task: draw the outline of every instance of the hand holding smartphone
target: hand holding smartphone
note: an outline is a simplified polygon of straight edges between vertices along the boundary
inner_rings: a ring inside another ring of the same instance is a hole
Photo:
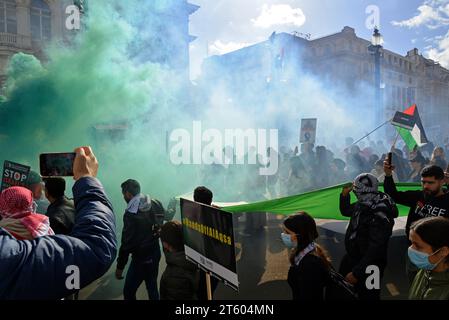
[[[43,177],[69,177],[74,175],[73,170],[73,166],[76,154],[72,152],[68,153],[48,153],[40,155],[40,172]]]
[[[384,172],[386,176],[392,176],[393,172],[393,171],[395,168],[392,164],[392,152],[389,152],[386,157],[384,163]]]

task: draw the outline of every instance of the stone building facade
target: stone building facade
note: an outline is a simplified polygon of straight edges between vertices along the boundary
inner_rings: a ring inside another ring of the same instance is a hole
[[[65,26],[67,16],[65,12],[66,6],[74,3],[70,1],[60,0],[0,0],[0,79],[4,82],[6,74],[6,68],[10,57],[15,53],[22,52],[34,55],[40,59],[44,59],[43,50],[43,45],[54,39],[63,39],[67,33]]]
[[[442,133],[449,137],[449,71],[436,62],[422,56],[416,48],[409,51],[404,56],[384,48],[381,63],[382,94],[385,120],[391,118],[397,110],[403,110],[414,103],[418,105],[427,133],[435,139],[439,140],[443,138]],[[374,60],[368,49],[370,42],[357,36],[353,28],[345,27],[341,32],[325,37],[314,40],[308,42],[308,54],[306,59],[308,63],[321,66],[316,72],[322,75],[328,75],[336,81],[341,79],[350,85],[362,82],[374,86]]]
[[[75,4],[79,5],[84,2],[80,0],[0,0],[0,83],[5,80],[7,64],[11,56],[16,53],[21,52],[32,54],[41,60],[45,60],[43,47],[51,41],[69,41],[73,31],[66,28],[66,22],[70,15],[66,12],[67,6]],[[199,9],[199,6],[190,3],[185,0],[167,0],[163,2],[150,2],[148,6],[148,12],[141,13],[148,17],[142,26],[135,25],[139,28],[151,28],[142,34],[149,34],[149,39],[142,39],[135,55],[139,55],[140,60],[160,63],[185,74],[186,82],[188,82],[189,66],[189,45],[195,38],[189,34],[189,16]],[[148,22],[158,21],[156,25]],[[84,0],[88,9],[88,1]],[[107,1],[105,0],[90,0],[94,1]]]
[[[237,88],[249,82],[254,89],[256,81],[261,81],[260,90],[265,85],[261,82],[286,82],[294,69],[298,74],[305,72],[312,74],[322,81],[334,87],[344,87],[347,94],[353,92],[363,92],[366,96],[366,109],[373,118],[374,100],[374,58],[368,48],[372,42],[357,36],[355,30],[345,26],[341,32],[312,40],[295,34],[275,33],[266,41],[220,56],[209,57],[204,63],[202,76],[204,83],[217,83],[224,81]],[[384,119],[390,119],[397,110],[403,110],[412,104],[417,103],[427,133],[432,139],[442,141],[445,137],[449,137],[449,71],[436,62],[422,56],[417,49],[413,49],[402,55],[384,48],[382,52],[381,65],[381,88]],[[388,137],[395,134],[391,128],[386,131]],[[292,90],[287,85],[285,90]]]

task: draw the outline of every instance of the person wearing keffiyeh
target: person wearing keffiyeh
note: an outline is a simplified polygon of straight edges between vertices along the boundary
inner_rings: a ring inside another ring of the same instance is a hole
[[[346,254],[343,258],[341,263],[339,272],[344,276],[348,282],[355,286],[356,291],[361,300],[380,300],[380,288],[371,289],[366,287],[366,279],[370,275],[367,271],[369,266],[377,266],[379,270],[380,281],[387,264],[387,255],[388,243],[391,236],[394,223],[394,218],[398,217],[398,210],[393,200],[386,194],[379,191],[379,183],[376,177],[369,173],[363,173],[356,177],[352,185],[344,187],[340,197],[340,211],[342,215],[350,218],[345,237],[345,242]],[[350,194],[352,190],[358,201],[351,204]]]
[[[76,156],[73,166],[73,171],[75,183],[72,189],[75,204],[76,216],[75,224],[70,235],[53,235],[39,237],[31,240],[18,240],[6,229],[0,226],[0,300],[58,300],[68,296],[85,287],[101,277],[108,271],[116,256],[117,248],[115,225],[115,217],[112,206],[100,181],[96,178],[99,165],[96,157],[90,147],[82,147],[75,149]],[[18,197],[19,192],[14,193],[10,190],[1,195],[2,200],[0,205],[4,219],[8,220],[14,218],[20,221],[19,227],[23,222],[37,218],[33,214],[31,197],[29,193]],[[45,219],[35,223],[25,224],[25,228],[33,234],[33,229],[38,234],[45,229],[46,224]],[[66,272],[76,266],[78,270],[78,283],[68,285],[68,277],[75,276]]]
[[[0,227],[4,229],[18,240],[31,240],[40,237],[50,235],[54,235],[54,233],[50,226],[49,219],[47,216],[35,213],[36,209],[36,205],[33,201],[33,195],[31,191],[22,187],[12,187],[3,191],[0,195]]]

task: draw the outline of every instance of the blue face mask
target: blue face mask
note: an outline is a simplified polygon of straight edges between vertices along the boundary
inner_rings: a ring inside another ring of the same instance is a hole
[[[285,246],[289,248],[296,248],[297,246],[297,242],[291,240],[291,234],[281,233],[281,238]]]
[[[408,255],[412,263],[418,267],[419,269],[428,270],[433,270],[440,263],[433,264],[429,261],[429,257],[437,253],[440,249],[433,253],[429,255],[429,254],[421,252],[416,250],[409,246],[408,251]]]

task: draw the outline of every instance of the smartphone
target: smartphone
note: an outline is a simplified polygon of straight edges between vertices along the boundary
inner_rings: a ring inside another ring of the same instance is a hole
[[[72,152],[68,153],[48,153],[40,155],[40,170],[41,176],[46,177],[66,177],[73,176],[73,167],[74,161],[76,154]]]
[[[387,155],[387,156],[386,160],[389,166],[393,165],[392,164],[392,152],[389,152]]]

